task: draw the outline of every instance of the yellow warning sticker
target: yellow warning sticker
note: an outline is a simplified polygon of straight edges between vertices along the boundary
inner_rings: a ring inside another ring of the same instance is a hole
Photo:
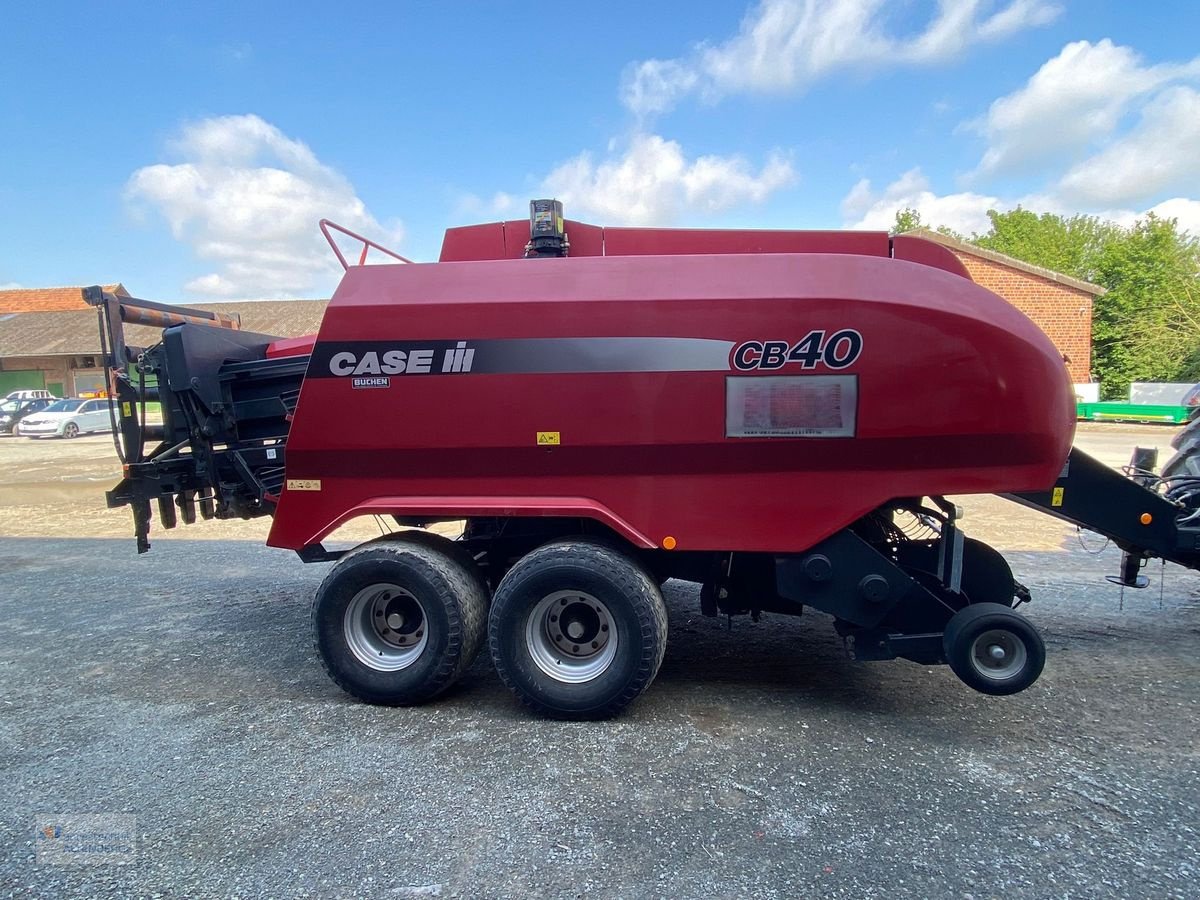
[[[291,491],[321,491],[321,480],[307,479],[288,479],[286,482],[287,489]]]
[[[560,432],[556,431],[538,431],[536,437],[536,444],[544,446],[549,445],[560,445],[561,441],[560,436]]]
[[[1060,487],[1056,487],[1052,490],[1051,503],[1051,507],[1060,507],[1063,505],[1064,493],[1064,488]]]
[[[128,418],[132,416],[131,406],[130,402],[126,401],[121,404],[123,418],[124,417]]]

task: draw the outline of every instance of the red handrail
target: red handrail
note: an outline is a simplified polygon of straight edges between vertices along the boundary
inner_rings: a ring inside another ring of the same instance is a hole
[[[376,249],[404,263],[411,263],[412,261],[377,243],[329,220],[321,219],[319,225],[320,229],[331,247],[344,270],[348,270],[350,266],[329,231],[331,228],[349,237],[362,243],[363,247],[357,265],[364,265],[370,248]]]

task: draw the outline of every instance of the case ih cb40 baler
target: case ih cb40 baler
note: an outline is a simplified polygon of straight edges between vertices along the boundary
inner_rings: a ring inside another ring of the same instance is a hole
[[[1153,555],[1196,568],[1199,533],[1148,472],[1126,477],[1073,450],[1074,397],[1062,359],[1045,335],[1008,303],[973,282],[955,256],[936,243],[883,233],[662,230],[600,227],[562,220],[559,204],[535,200],[531,220],[449,229],[437,264],[363,265],[372,242],[363,241],[359,265],[350,265],[321,223],[346,271],[315,337],[285,339],[240,331],[235,320],[207,312],[87,291],[100,312],[124,479],[108,496],[109,506],[132,506],[139,551],[146,551],[153,508],[166,528],[202,517],[273,516],[268,545],[295,550],[304,561],[336,561],[313,601],[312,622],[318,653],[337,684],[370,703],[407,704],[428,700],[453,683],[486,641],[500,677],[528,707],[553,716],[592,718],[615,714],[647,688],[663,658],[668,623],[660,586],[668,577],[697,582],[706,615],[828,613],[856,658],[945,663],[969,686],[994,695],[1018,692],[1038,678],[1044,661],[1043,641],[1016,607],[1030,598],[999,553],[962,533],[947,494],[1001,493],[1107,535],[1126,551],[1120,582],[1145,583],[1137,568]],[[398,530],[345,552],[321,543],[341,524],[363,515],[386,517]],[[126,345],[126,323],[163,327],[148,349]],[[423,529],[460,519],[466,525],[456,541]],[[146,423],[145,402],[161,404],[162,425]]]

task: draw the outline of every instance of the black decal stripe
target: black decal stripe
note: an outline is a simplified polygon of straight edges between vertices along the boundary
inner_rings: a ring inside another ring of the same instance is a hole
[[[662,337],[588,338],[468,339],[422,341],[318,342],[314,348],[307,377],[338,377],[330,369],[330,359],[337,353],[351,353],[358,360],[372,351],[381,360],[385,352],[398,350],[407,354],[420,350],[434,350],[429,375],[454,374],[549,374],[615,372],[727,371],[733,342],[709,339]],[[442,373],[443,357],[464,343],[474,352],[469,373]],[[391,377],[420,377],[416,372]]]

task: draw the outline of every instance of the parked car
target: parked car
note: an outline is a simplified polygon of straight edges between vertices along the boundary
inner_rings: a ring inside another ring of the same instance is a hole
[[[73,438],[82,433],[111,430],[111,420],[107,400],[87,400],[80,398],[69,398],[55,401],[38,413],[23,420],[20,425],[20,434],[29,437],[40,437],[53,435],[65,438]]]
[[[59,399],[52,394],[49,390],[41,389],[27,389],[13,391],[6,395],[5,400],[16,400],[47,399],[54,400]]]
[[[52,398],[37,398],[35,399],[6,399],[0,402],[0,434],[15,434],[19,433],[20,422],[30,415],[42,411],[54,402]]]

